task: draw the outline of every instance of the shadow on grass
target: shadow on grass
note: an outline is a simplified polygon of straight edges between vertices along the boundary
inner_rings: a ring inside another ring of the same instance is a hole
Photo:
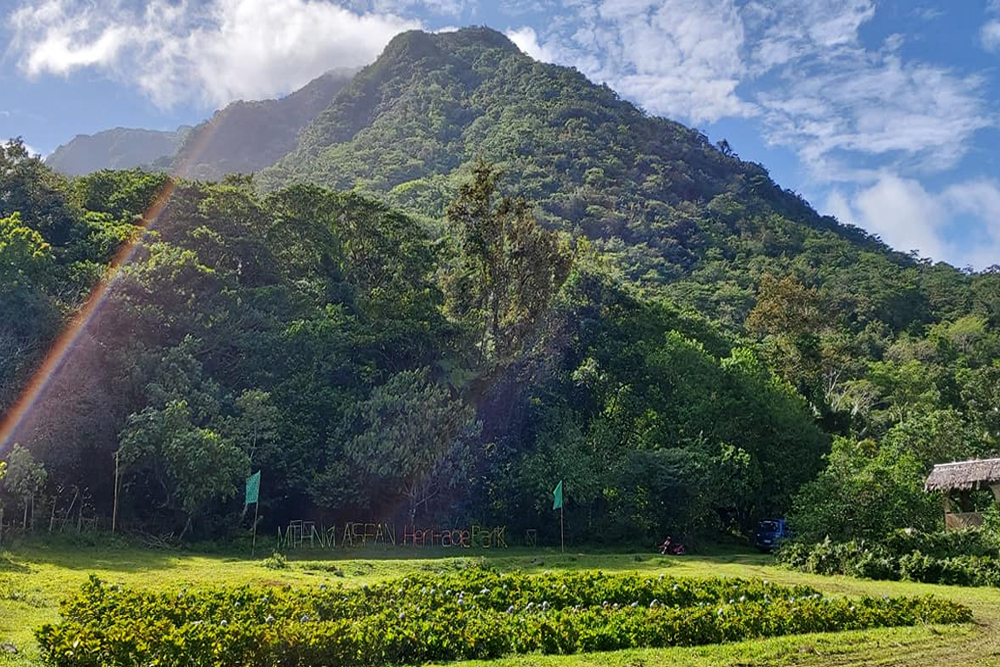
[[[27,565],[15,561],[9,553],[2,553],[0,556],[0,573],[28,574],[31,570]]]
[[[48,565],[68,570],[82,571],[139,572],[147,570],[171,568],[174,560],[181,552],[145,549],[130,545],[115,544],[105,545],[79,545],[66,543],[22,541],[8,546],[0,558],[0,572],[30,573],[30,564]]]
[[[774,564],[771,557],[755,553],[741,553],[728,551],[718,554],[698,554],[690,556],[662,556],[656,553],[592,552],[584,549],[562,552],[557,549],[512,548],[501,550],[485,550],[434,548],[396,548],[363,548],[303,549],[284,553],[292,568],[309,572],[325,572],[345,576],[369,574],[379,567],[410,562],[415,570],[434,573],[455,571],[475,567],[489,567],[505,570],[519,570],[532,573],[548,570],[603,570],[608,571],[659,570],[683,565],[689,560],[696,560],[701,563],[758,566]]]

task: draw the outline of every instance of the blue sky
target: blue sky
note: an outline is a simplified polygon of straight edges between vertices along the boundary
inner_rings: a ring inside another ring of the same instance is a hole
[[[117,126],[169,129],[198,122],[231,100],[283,96],[330,68],[360,66],[374,59],[394,33],[411,28],[443,30],[466,25],[487,25],[507,33],[524,51],[541,60],[575,67],[649,111],[700,128],[714,141],[725,138],[741,157],[765,164],[779,184],[802,194],[821,211],[864,227],[898,249],[977,270],[1000,263],[1000,180],[996,171],[1000,139],[1000,0],[915,1],[863,0],[371,0],[0,0],[0,91],[0,137],[19,136],[43,155],[76,135]]]

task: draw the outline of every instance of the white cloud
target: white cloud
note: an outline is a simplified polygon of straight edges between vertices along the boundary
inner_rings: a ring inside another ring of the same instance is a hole
[[[520,28],[506,31],[506,36],[523,52],[535,59],[543,62],[552,63],[558,62],[560,55],[558,49],[550,46],[544,46],[539,43],[538,37],[534,29],[528,26]]]
[[[775,67],[808,57],[831,58],[845,47],[856,47],[858,40],[858,29],[875,15],[875,6],[871,0],[816,0],[809,2],[794,0],[780,0],[765,3],[756,1],[747,4],[742,14],[750,30],[756,37],[750,56],[756,73],[763,73]]]
[[[381,14],[387,13],[396,14],[418,11],[444,16],[456,17],[461,15],[469,4],[467,0],[356,0],[352,5],[361,11],[369,11]]]
[[[752,113],[752,106],[741,99],[736,91],[744,67],[740,53],[744,43],[743,25],[733,0],[605,0],[601,2],[575,2],[566,4],[576,10],[572,20],[555,21],[548,33],[540,37],[532,28],[521,28],[508,34],[523,50],[542,59],[575,66],[594,80],[607,83],[625,96],[636,100],[652,113],[685,118],[696,122],[717,120],[726,116],[741,116]]]
[[[875,56],[869,53],[842,56],[832,68],[806,68],[786,73],[787,85],[760,94],[758,101],[764,109],[767,136],[772,143],[794,147],[819,180],[852,180],[850,172],[832,173],[828,171],[831,160],[872,156],[905,161],[917,171],[940,171],[954,166],[967,150],[972,136],[979,130],[995,125],[997,119],[989,113],[982,98],[983,80],[974,76],[961,77],[944,68],[918,63],[905,63],[895,54]]]
[[[323,0],[151,0],[140,10],[116,0],[97,3],[85,0],[49,0],[26,4],[12,14],[8,21],[13,34],[12,50],[19,55],[19,65],[27,75],[66,74],[85,67],[95,68],[139,86],[157,105],[168,106],[182,100],[193,98],[219,106],[238,98],[256,99],[289,93],[330,68],[359,66],[371,61],[394,35],[403,30],[420,27],[420,23],[391,14],[357,13]]]
[[[945,15],[944,10],[933,7],[925,6],[923,7],[917,7],[911,11],[911,15],[923,21],[932,21]]]
[[[984,81],[980,77],[959,74],[948,68],[903,58],[899,52],[905,38],[898,34],[889,35],[876,51],[861,44],[860,28],[874,17],[876,9],[873,0],[825,0],[809,3],[782,0],[781,5],[748,3],[745,14],[752,33],[760,36],[753,62],[755,74],[770,73],[771,77],[760,85],[755,99],[763,113],[765,135],[771,143],[794,149],[817,181],[870,181],[876,174],[864,165],[876,158],[881,165],[912,173],[940,172],[954,166],[967,151],[974,133],[998,122],[985,103]]]
[[[1000,184],[992,180],[975,179],[954,184],[937,193],[929,191],[917,181],[886,172],[872,185],[860,189],[850,197],[839,190],[832,191],[826,202],[825,211],[843,222],[856,224],[881,237],[887,244],[903,252],[917,250],[920,254],[961,267],[968,266],[981,269],[1000,262]]]
[[[871,187],[861,191],[854,200],[854,204],[867,230],[878,235],[888,244],[903,251],[917,250],[926,255],[937,258],[946,257],[945,246],[939,235],[941,225],[946,218],[946,211],[938,200],[927,192],[919,182],[892,175],[885,175]]]
[[[987,50],[995,53],[1000,50],[1000,20],[993,19],[984,24],[980,31],[980,40],[983,47]]]

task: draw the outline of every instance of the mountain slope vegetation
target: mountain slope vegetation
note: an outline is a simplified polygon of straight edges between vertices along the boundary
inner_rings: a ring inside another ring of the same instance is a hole
[[[201,180],[219,180],[231,173],[252,174],[271,165],[295,147],[299,133],[317,114],[328,106],[336,94],[354,73],[350,70],[335,70],[326,73],[284,98],[260,101],[237,101],[220,110],[210,119],[194,128],[170,162],[170,172],[180,177]]]
[[[141,171],[109,171],[66,180],[9,143],[0,167],[0,304],[16,316],[0,324],[0,410],[8,411],[39,366],[45,351],[120,249],[133,243],[130,259],[15,433],[19,467],[45,466],[37,487],[5,491],[10,504],[61,514],[81,499],[96,516],[109,515],[113,451],[123,459],[127,523],[163,533],[217,535],[240,526],[239,484],[251,470],[264,469],[263,514],[272,526],[296,518],[502,524],[553,540],[550,489],[562,479],[567,496],[567,523],[573,539],[648,542],[666,531],[691,535],[752,526],[757,517],[793,512],[801,526],[875,536],[890,521],[927,527],[939,518],[919,482],[935,461],[995,453],[1000,446],[1000,271],[967,272],[893,251],[871,235],[826,217],[774,183],[763,169],[680,124],[650,116],[572,70],[534,62],[495,31],[476,28],[446,34],[404,33],[374,63],[357,74],[300,133],[294,151],[255,178],[231,175],[206,185]]]

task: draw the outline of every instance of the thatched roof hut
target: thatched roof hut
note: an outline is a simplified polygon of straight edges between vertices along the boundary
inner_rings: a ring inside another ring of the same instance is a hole
[[[987,488],[1000,483],[1000,458],[992,459],[979,459],[935,465],[925,482],[925,491],[929,492],[938,491],[964,491],[981,488]]]

